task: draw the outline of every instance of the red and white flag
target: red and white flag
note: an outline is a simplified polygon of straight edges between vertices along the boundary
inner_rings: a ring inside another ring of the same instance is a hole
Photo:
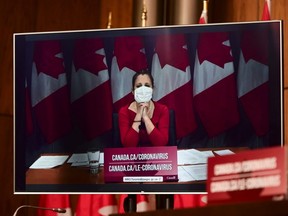
[[[39,197],[39,201],[38,205],[39,207],[52,208],[59,208],[64,209],[67,211],[64,213],[59,213],[48,210],[44,210],[38,209],[37,214],[39,216],[72,216],[72,211],[71,211],[69,195],[65,194],[41,194]]]
[[[151,211],[155,210],[155,195],[153,198],[151,195],[143,194],[137,194],[136,197],[136,211],[139,212]],[[125,194],[121,194],[119,200],[119,205],[118,210],[119,208],[119,214],[125,213],[124,208],[124,202],[125,198],[129,195]],[[154,201],[153,199],[154,197]]]
[[[263,11],[262,15],[262,19],[263,21],[270,20],[271,18],[270,12],[271,10],[271,0],[265,0]]]
[[[71,80],[71,96],[73,115],[79,127],[87,140],[91,140],[108,131],[112,128],[112,99],[110,83],[108,70],[103,42],[101,39],[95,38],[91,39],[80,39],[75,42],[75,46],[73,60]]]
[[[257,135],[260,136],[264,135],[268,132],[269,128],[269,87],[268,83],[269,79],[269,68],[268,64],[269,60],[268,47],[269,42],[268,39],[268,31],[264,30],[263,31],[257,30],[250,30],[242,33],[241,45],[241,49],[240,53],[238,74],[237,78],[238,88],[238,96],[245,112],[253,127]]]
[[[32,67],[31,88],[31,99],[33,110],[35,113],[36,119],[40,129],[48,144],[51,143],[68,133],[71,129],[70,106],[69,94],[68,90],[66,74],[65,75],[63,53],[59,41],[41,41],[35,43],[34,52],[34,59]]]
[[[206,206],[207,204],[207,195],[205,194],[175,194],[174,197],[174,209],[188,208],[201,207]]]
[[[132,86],[132,78],[135,73],[145,69],[147,69],[147,61],[142,37],[119,37],[115,39],[114,46],[114,55],[112,59],[111,72],[112,93],[113,97],[113,102],[114,109],[117,113],[121,107],[133,101]]]
[[[75,216],[107,216],[111,214],[117,214],[118,212],[117,205],[117,201],[115,195],[111,194],[81,194],[80,196],[79,194],[78,202],[76,208]]]
[[[199,20],[199,24],[204,24],[208,23],[208,14],[207,16],[208,11],[207,10],[208,6],[207,3],[208,5],[208,0],[203,0],[203,9]]]
[[[237,92],[236,81],[234,72],[233,59],[231,52],[230,42],[228,33],[224,32],[215,32],[211,33],[200,33],[198,41],[198,45],[196,53],[194,71],[194,86],[193,84],[194,103],[195,109],[209,137],[215,136],[236,125],[239,121],[239,116],[237,102]]]
[[[155,86],[153,94],[153,100],[154,100],[167,105],[169,109],[173,109],[175,112],[176,130],[177,138],[183,137],[194,131],[197,127],[194,115],[193,104],[192,84],[190,67],[186,39],[184,35],[159,35],[156,40],[156,45],[152,63],[152,74],[154,78]]]

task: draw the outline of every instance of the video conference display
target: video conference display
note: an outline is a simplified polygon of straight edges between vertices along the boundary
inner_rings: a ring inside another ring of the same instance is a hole
[[[124,148],[119,139],[114,117],[121,107],[132,102],[134,98],[132,92],[132,76],[142,70],[148,70],[154,78],[153,100],[166,105],[175,112],[175,144],[178,149],[210,149],[241,148],[254,149],[283,145],[283,135],[282,25],[281,21],[263,21],[256,22],[154,27],[53,32],[19,33],[14,35],[14,106],[15,192],[171,192],[205,192],[205,182],[197,181],[191,182],[139,183],[92,183],[86,184],[84,179],[81,183],[53,184],[28,184],[26,174],[30,167],[40,155],[46,154],[50,155],[84,153],[90,149],[97,148],[102,152],[107,148]]]

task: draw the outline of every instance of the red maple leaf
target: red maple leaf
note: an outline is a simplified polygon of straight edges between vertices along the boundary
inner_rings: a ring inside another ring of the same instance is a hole
[[[91,39],[83,39],[77,40],[75,43],[74,58],[74,64],[77,72],[80,68],[81,68],[92,73],[96,75],[101,71],[107,69],[107,66],[104,61],[105,56],[103,52],[103,54],[96,53],[96,52],[101,50],[102,48],[104,52],[104,46],[102,40],[98,38],[95,38]]]
[[[233,61],[233,58],[231,54],[231,47],[224,44],[225,42],[229,41],[229,36],[227,33],[223,32],[214,32],[210,33],[202,33],[199,35],[198,44],[198,56],[200,64],[201,64],[206,60],[223,68],[225,63]]]
[[[64,62],[63,57],[59,56],[63,55],[59,41],[40,41],[35,43],[34,54],[34,61],[36,65],[38,75],[41,71],[42,72],[55,78],[58,79],[59,74],[62,74],[64,71]]]
[[[268,31],[264,29],[265,30],[257,30],[247,31],[243,32],[242,36],[241,47],[246,64],[250,59],[253,59],[263,64],[269,65],[268,64]]]
[[[186,68],[189,64],[187,45],[184,35],[159,35],[156,42],[155,52],[158,54],[160,63],[162,68],[166,65],[170,65],[183,71],[186,71]]]
[[[125,67],[129,68],[134,71],[139,71],[147,68],[147,62],[145,53],[144,48],[143,41],[141,37],[118,37],[120,38],[116,38],[114,46],[114,54],[117,58],[117,60],[118,66],[120,71]]]

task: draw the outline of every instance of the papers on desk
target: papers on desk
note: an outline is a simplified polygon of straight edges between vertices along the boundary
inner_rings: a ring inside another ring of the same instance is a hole
[[[67,162],[67,163],[71,163],[71,166],[88,166],[89,164],[88,160],[88,156],[87,153],[74,153],[69,159]],[[103,165],[104,163],[104,154],[102,151],[100,154],[100,165]]]
[[[32,169],[48,169],[53,168],[57,166],[63,165],[68,158],[70,156],[64,155],[66,156],[42,156],[37,159],[29,168]],[[87,153],[76,153],[71,156],[67,162],[67,163],[71,163],[71,166],[88,166],[88,158]],[[101,153],[100,154],[100,165],[103,165],[104,163],[104,156],[103,152]]]
[[[54,168],[54,167],[62,165],[66,161],[69,156],[40,156],[30,167],[30,169],[47,169]]]
[[[208,157],[214,156],[214,155],[212,151],[202,151],[204,152],[194,149],[189,149],[185,150],[178,150],[177,153],[178,165],[183,165],[196,164],[207,163]]]
[[[72,154],[72,155],[67,162],[67,163],[71,163],[71,166],[86,166],[90,165],[88,163],[88,157],[87,153],[76,153]]]
[[[233,154],[235,153],[230,150],[226,149],[225,150],[221,150],[213,151],[218,155],[220,156]]]
[[[179,182],[196,181],[206,180],[207,178],[207,164],[194,164],[196,165],[178,166],[178,176]]]
[[[207,178],[207,162],[209,157],[214,157],[215,155],[213,154],[215,153],[220,156],[230,154],[234,154],[232,151],[228,150],[218,150],[213,152],[211,151],[201,151],[194,149],[186,149],[184,150],[178,150],[177,152],[178,166],[178,176],[179,182],[198,181],[206,180]]]

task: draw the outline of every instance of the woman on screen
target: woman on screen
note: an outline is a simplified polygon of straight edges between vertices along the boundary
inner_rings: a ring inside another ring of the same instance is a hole
[[[154,101],[152,101],[152,97],[154,85],[154,81],[152,76],[150,72],[146,70],[135,74],[132,79],[132,91],[135,100],[131,103],[123,107],[119,111],[119,124],[121,141],[124,147],[149,146],[164,146],[168,144],[169,111],[167,106]]]

